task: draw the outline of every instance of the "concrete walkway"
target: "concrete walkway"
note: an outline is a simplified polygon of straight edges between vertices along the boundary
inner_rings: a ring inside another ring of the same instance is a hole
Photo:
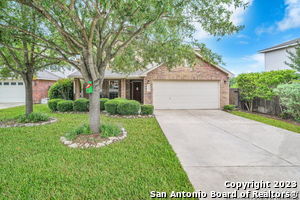
[[[25,104],[21,102],[19,103],[0,103],[0,109],[3,109],[13,107],[24,105]]]
[[[156,117],[169,142],[172,146],[195,189],[208,192],[213,191],[228,191],[224,186],[224,181],[258,181],[262,180],[267,181],[298,181],[298,191],[300,182],[300,134],[292,132],[247,119],[240,117],[218,110],[156,110]]]

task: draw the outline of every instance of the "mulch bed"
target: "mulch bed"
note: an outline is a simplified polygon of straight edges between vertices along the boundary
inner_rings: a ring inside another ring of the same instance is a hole
[[[5,121],[0,122],[0,128],[4,128],[17,127],[28,127],[44,125],[54,123],[58,121],[56,118],[49,118],[49,120],[48,121],[44,121],[32,123],[19,123],[15,120],[11,120]]]
[[[83,134],[76,137],[76,139],[72,140],[68,140],[67,138],[63,137],[60,138],[60,141],[65,145],[71,148],[98,148],[103,147],[116,142],[124,139],[127,137],[127,133],[125,129],[123,127],[121,130],[121,134],[115,137],[102,138],[99,134],[95,134],[85,135]]]

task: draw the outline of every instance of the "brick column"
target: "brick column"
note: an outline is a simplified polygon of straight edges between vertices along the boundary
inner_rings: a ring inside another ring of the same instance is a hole
[[[120,83],[121,93],[119,96],[122,98],[126,98],[126,79],[121,79]]]

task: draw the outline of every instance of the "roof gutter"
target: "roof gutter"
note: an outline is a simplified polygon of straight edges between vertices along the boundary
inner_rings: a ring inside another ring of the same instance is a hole
[[[291,44],[278,47],[272,48],[261,50],[260,49],[259,53],[265,53],[277,50],[282,49],[289,47],[297,46],[297,43],[293,43],[295,44]]]

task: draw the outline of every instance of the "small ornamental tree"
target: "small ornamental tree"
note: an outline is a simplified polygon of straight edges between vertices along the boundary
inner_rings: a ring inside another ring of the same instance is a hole
[[[298,78],[298,75],[292,70],[277,70],[279,71],[274,71],[257,73],[253,73],[241,74],[236,78],[236,82],[238,87],[240,90],[241,99],[245,101],[245,105],[248,111],[253,111],[253,100],[256,98],[260,98],[270,100],[276,95],[274,89],[280,84],[290,83]]]
[[[289,60],[291,61],[289,62],[285,62],[285,64],[286,64],[293,69],[298,70],[296,71],[300,72],[300,44],[298,44],[295,49],[295,53],[291,52],[292,51],[287,51]]]
[[[48,31],[43,38],[37,35],[36,39],[45,42],[45,45],[54,49],[60,54],[59,58],[69,63],[79,70],[85,81],[92,81],[94,90],[90,97],[90,126],[93,133],[98,133],[100,125],[100,111],[99,100],[105,69],[109,67],[114,70],[126,73],[145,68],[150,64],[165,63],[169,68],[186,64],[193,66],[196,60],[193,48],[197,47],[204,58],[217,62],[220,60],[203,45],[193,39],[196,22],[206,31],[215,36],[222,36],[233,33],[241,29],[241,26],[236,26],[231,22],[232,8],[244,7],[248,5],[241,0],[220,0],[216,1],[206,0],[130,0],[92,0],[88,1],[78,0],[14,0],[17,2],[26,5],[41,14],[47,22],[43,25]],[[17,30],[25,34],[34,35],[18,25],[8,26],[0,23],[2,27]],[[49,35],[52,39],[48,40]]]
[[[245,101],[245,105],[248,111],[252,111],[253,107],[253,101],[255,97],[257,97],[258,80],[259,74],[260,73],[249,73],[247,74],[240,74],[236,79],[237,85],[240,90],[241,99]]]

